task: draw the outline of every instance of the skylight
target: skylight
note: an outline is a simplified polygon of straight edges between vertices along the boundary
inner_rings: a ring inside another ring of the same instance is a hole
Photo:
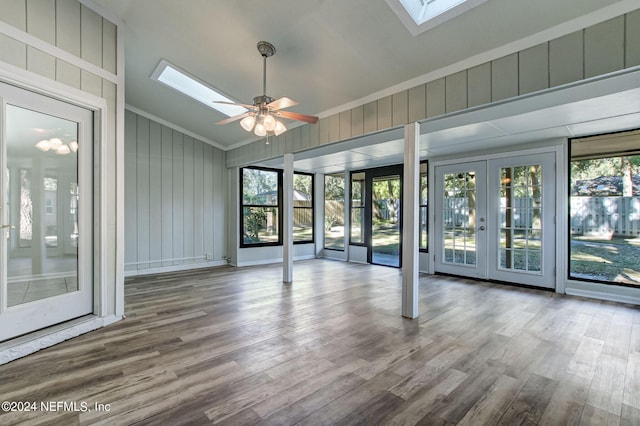
[[[423,32],[447,21],[487,1],[488,0],[385,0],[398,16],[410,32],[415,36]]]
[[[230,117],[246,112],[245,107],[215,103],[216,101],[231,102],[239,102],[223,94],[218,90],[211,87],[180,70],[163,59],[158,65],[152,74],[151,78],[200,102],[206,106],[214,109]]]

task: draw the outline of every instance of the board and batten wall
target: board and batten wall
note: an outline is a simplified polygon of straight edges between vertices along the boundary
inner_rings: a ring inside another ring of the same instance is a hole
[[[224,151],[131,111],[127,110],[125,124],[125,217],[125,275],[133,275],[221,265],[226,263],[226,172]]]
[[[414,122],[435,118],[447,114],[518,97],[625,69],[640,66],[640,9],[617,17],[477,65],[457,71],[364,104],[320,119],[317,124],[297,127],[273,139],[271,144],[267,145],[261,140],[235,148],[227,152],[227,167],[241,166],[326,144],[342,141]]]

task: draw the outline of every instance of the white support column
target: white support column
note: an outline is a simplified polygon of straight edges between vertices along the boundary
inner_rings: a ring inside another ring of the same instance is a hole
[[[283,278],[283,282],[290,283],[293,281],[293,153],[286,153],[284,157],[283,190]]]
[[[419,147],[419,123],[410,123],[405,126],[403,188],[403,214],[402,265],[402,316],[413,319],[418,317],[419,247],[419,179],[420,168]]]

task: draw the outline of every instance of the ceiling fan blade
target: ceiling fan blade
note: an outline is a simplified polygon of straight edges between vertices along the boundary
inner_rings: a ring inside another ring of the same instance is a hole
[[[268,104],[266,106],[272,110],[277,110],[286,108],[297,105],[299,103],[287,97],[282,97],[278,99]]]
[[[318,117],[293,112],[283,111],[279,111],[275,113],[277,114],[276,115],[286,118],[299,121],[302,121],[313,124],[317,123],[318,119]]]
[[[224,104],[229,105],[240,106],[245,108],[246,109],[256,110],[257,108],[256,106],[247,104],[238,103],[222,101],[211,101],[214,103]]]
[[[222,125],[239,120],[252,114],[251,112],[247,112],[242,114],[227,118],[216,122],[217,125]]]

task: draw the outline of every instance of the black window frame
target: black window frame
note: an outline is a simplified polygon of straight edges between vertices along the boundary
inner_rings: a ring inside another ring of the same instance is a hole
[[[594,134],[578,137],[569,138],[567,142],[568,146],[566,182],[568,195],[567,200],[568,207],[566,219],[567,221],[566,233],[567,237],[566,246],[566,277],[569,281],[584,282],[613,287],[625,287],[638,289],[639,285],[629,283],[597,279],[593,277],[582,277],[576,276],[572,269],[572,242],[573,238],[572,231],[572,208],[571,210],[573,181],[572,170],[572,162],[587,159],[600,159],[636,155],[640,155],[640,149],[619,149],[607,150],[607,145],[603,143],[603,150],[597,156],[592,158],[586,157],[582,158],[578,157],[574,159],[572,149],[575,140],[593,138],[605,136],[611,136],[640,131],[640,128],[632,128],[634,129]]]
[[[315,244],[315,235],[316,231],[315,220],[315,176],[313,173],[303,172],[294,172],[294,181],[295,179],[295,175],[311,176],[311,194],[309,194],[311,197],[311,207],[295,207],[295,199],[293,208],[294,212],[294,220],[295,218],[295,210],[298,209],[311,210],[311,224],[312,234],[310,240],[300,240],[296,241],[294,236],[292,236],[293,242],[295,244]]]
[[[424,160],[420,162],[421,169],[423,164],[425,165],[425,174],[420,171],[419,176],[419,222],[419,233],[418,237],[419,245],[419,252],[425,253],[429,253],[429,246],[428,242],[429,232],[429,212],[428,205],[429,183],[429,173],[428,160]],[[426,232],[426,245],[422,248],[422,220],[421,222],[423,208],[424,209]],[[423,204],[422,193],[422,179],[423,175],[426,176],[427,197],[425,199]]]
[[[256,166],[247,166],[239,169],[239,216],[240,221],[239,225],[239,244],[240,248],[264,247],[269,246],[283,246],[283,233],[282,235],[283,221],[282,209],[283,201],[283,170]],[[278,240],[274,242],[268,242],[246,243],[244,239],[244,227],[245,217],[244,210],[246,207],[251,208],[275,207],[270,205],[244,204],[244,186],[243,178],[245,169],[273,172],[277,173],[277,204],[278,226]]]
[[[367,243],[365,235],[365,218],[366,194],[366,170],[361,170],[359,171],[351,171],[349,175],[349,204],[350,208],[349,217],[349,245],[366,247]],[[352,240],[353,220],[353,214],[354,210],[360,210],[362,218],[361,225],[361,242],[355,242]],[[353,197],[353,189],[354,175],[358,174],[362,174],[364,178],[356,181],[360,182],[361,188],[361,193],[360,206],[354,208]]]
[[[343,222],[344,220],[344,207],[346,203],[347,189],[345,188],[346,184],[346,179],[347,177],[345,172],[338,172],[334,173],[330,173],[324,174],[323,191],[324,215],[323,220],[323,224],[326,220],[326,178],[330,176],[335,178],[337,175],[341,175],[343,180]],[[348,239],[346,237],[346,231],[343,224],[343,239],[342,248],[331,247],[327,247],[327,238],[323,235],[323,249],[328,250],[344,252],[345,251],[345,247],[348,243]],[[327,231],[326,230],[325,225],[323,225],[323,233]]]

